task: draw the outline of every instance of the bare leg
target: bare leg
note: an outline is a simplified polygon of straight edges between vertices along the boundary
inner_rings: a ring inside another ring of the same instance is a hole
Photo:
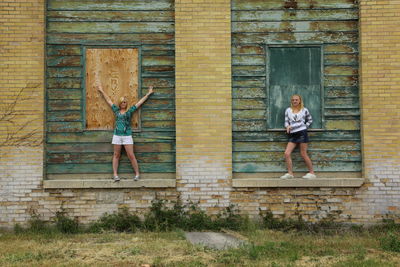
[[[294,150],[297,144],[292,142],[288,142],[286,149],[284,154],[287,167],[288,173],[292,175],[293,175],[292,161],[291,156],[292,151]]]
[[[121,145],[114,145],[114,152],[112,162],[114,177],[117,176],[119,161],[121,153]]]
[[[130,144],[128,145],[124,145],[125,149],[125,150],[133,168],[136,176],[139,176],[139,168],[136,157],[135,158],[133,146],[134,145]]]
[[[313,165],[312,167],[312,162],[307,153],[308,143],[300,143],[300,153],[305,162],[307,167],[309,171],[309,173],[314,174]]]

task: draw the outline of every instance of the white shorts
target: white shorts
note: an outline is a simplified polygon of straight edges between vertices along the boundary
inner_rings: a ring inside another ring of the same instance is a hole
[[[133,144],[133,141],[132,136],[123,136],[113,135],[112,142],[112,144],[117,145],[124,145]]]

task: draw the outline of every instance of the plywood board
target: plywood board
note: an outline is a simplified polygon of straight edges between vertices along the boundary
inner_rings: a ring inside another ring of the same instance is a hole
[[[91,130],[110,129],[114,128],[115,117],[111,109],[95,87],[96,79],[100,82],[106,94],[111,98],[112,102],[118,105],[119,98],[125,96],[128,100],[128,106],[134,105],[138,100],[138,48],[112,49],[101,49],[95,48],[86,50],[86,128]],[[132,129],[139,129],[139,113],[135,111],[132,121]]]

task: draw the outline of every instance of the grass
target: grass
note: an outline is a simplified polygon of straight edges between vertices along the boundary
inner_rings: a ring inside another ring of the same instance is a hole
[[[245,237],[248,243],[240,248],[220,251],[192,245],[186,241],[181,230],[162,232],[150,232],[120,233],[112,232],[73,234],[62,234],[57,232],[47,233],[34,233],[24,232],[15,234],[4,232],[0,234],[0,266],[141,266],[145,264],[152,266],[269,266],[333,266],[337,267],[352,266],[399,266],[400,260],[400,253],[386,249],[382,245],[382,240],[388,239],[392,241],[394,233],[389,234],[381,231],[346,232],[339,234],[314,234],[293,231],[287,232],[272,230],[252,230],[237,233]]]

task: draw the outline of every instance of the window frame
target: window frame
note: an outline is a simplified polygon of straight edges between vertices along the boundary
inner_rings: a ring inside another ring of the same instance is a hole
[[[111,132],[114,130],[112,129],[107,130],[103,129],[88,129],[86,126],[86,107],[87,103],[86,94],[87,90],[86,85],[86,72],[87,68],[86,63],[86,53],[87,49],[138,49],[138,100],[142,99],[142,75],[141,71],[142,67],[142,47],[139,45],[99,45],[92,44],[88,45],[83,45],[82,54],[82,71],[83,81],[82,88],[83,86],[82,93],[82,100],[81,98],[82,106],[82,121],[83,125],[82,126],[83,132],[88,131],[104,131]],[[142,132],[141,108],[135,111],[139,113],[138,118],[138,128],[132,128],[132,133],[138,132]]]
[[[304,44],[265,44],[265,54],[266,58],[265,62],[266,66],[266,73],[265,78],[266,82],[265,86],[266,96],[266,104],[267,108],[266,112],[267,116],[267,131],[273,132],[276,131],[284,131],[284,128],[270,128],[271,122],[271,113],[272,115],[271,104],[272,100],[270,96],[270,48],[299,48],[312,47],[316,47],[320,48],[321,54],[321,63],[320,92],[321,108],[320,112],[321,116],[321,128],[315,128],[307,130],[309,131],[324,131],[326,127],[325,126],[325,118],[324,113],[325,105],[324,101],[325,97],[324,80],[324,64],[325,66],[324,57],[324,47],[322,43],[308,43]]]

